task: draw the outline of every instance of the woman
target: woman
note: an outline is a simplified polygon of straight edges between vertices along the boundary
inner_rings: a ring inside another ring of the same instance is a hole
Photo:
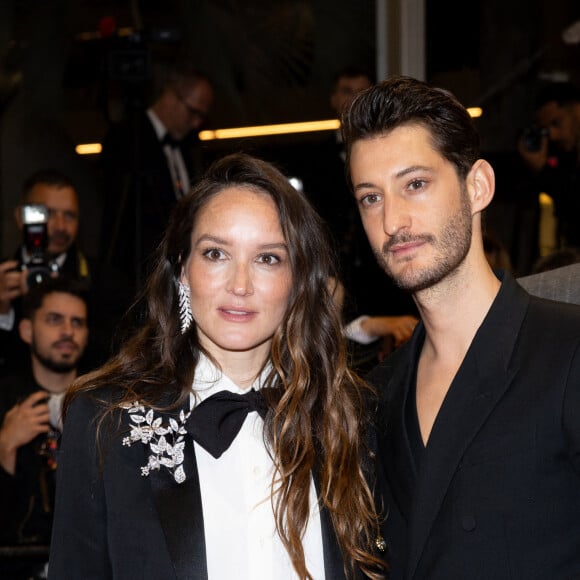
[[[266,163],[241,153],[217,161],[190,194],[179,203],[156,255],[155,266],[143,292],[144,312],[141,323],[110,362],[78,381],[65,400],[66,417],[58,475],[57,499],[49,568],[50,578],[302,578],[381,577],[380,540],[371,489],[365,478],[369,454],[362,437],[365,386],[349,372],[341,336],[340,320],[326,285],[332,262],[317,214],[278,170]],[[213,441],[212,433],[236,432],[241,429],[231,444]]]

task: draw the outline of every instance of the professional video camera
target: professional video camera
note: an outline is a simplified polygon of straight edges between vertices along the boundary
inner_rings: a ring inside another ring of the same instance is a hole
[[[48,242],[48,231],[47,227],[48,219],[48,209],[45,205],[39,204],[23,204],[21,207],[21,213],[23,225],[24,241],[24,245],[29,258],[28,262],[21,267],[27,271],[26,280],[28,288],[35,286],[51,276],[58,274],[59,270],[58,264],[54,260],[50,260],[46,253]]]

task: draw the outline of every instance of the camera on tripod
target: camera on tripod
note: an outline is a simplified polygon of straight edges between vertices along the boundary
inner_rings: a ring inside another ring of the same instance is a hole
[[[28,257],[28,262],[22,266],[27,272],[26,279],[26,283],[29,288],[39,284],[48,278],[52,277],[60,271],[58,265],[54,260],[50,260],[47,255],[48,237],[48,222],[49,212],[47,206],[40,204],[23,204],[21,207],[21,213],[23,226],[24,244]]]

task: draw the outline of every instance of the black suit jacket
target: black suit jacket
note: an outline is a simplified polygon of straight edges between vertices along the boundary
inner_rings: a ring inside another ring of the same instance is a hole
[[[4,545],[48,544],[50,539],[54,498],[54,473],[48,465],[46,456],[41,455],[41,449],[47,440],[46,434],[42,433],[18,449],[15,475],[9,474],[0,466],[0,511],[2,523],[0,527],[0,543]],[[32,374],[29,360],[21,362],[23,369],[0,380],[0,426],[6,414],[16,404],[38,390],[43,390],[35,381]],[[0,563],[0,577],[2,577],[2,567]]]
[[[134,119],[112,127],[104,141],[101,159],[103,178],[103,214],[100,252],[104,271],[114,268],[114,272],[120,272],[127,276],[131,284],[138,287],[137,279],[142,281],[146,271],[147,259],[158,244],[167,225],[172,210],[176,203],[176,197],[169,167],[162,145],[146,112],[139,112]],[[187,141],[179,145],[190,179],[195,178],[191,151]]]
[[[430,438],[420,460],[413,454],[409,413],[415,413],[415,373],[424,338],[424,327],[420,323],[409,343],[399,349],[371,373],[370,379],[381,391],[381,413],[379,417],[379,451],[387,476],[386,494],[390,510],[384,532],[391,554],[392,578],[421,579],[580,579],[580,306],[557,303],[528,295],[509,274],[505,274],[501,289],[453,381],[434,424]]]
[[[152,470],[147,477],[141,474],[141,467],[147,464],[149,447],[139,442],[123,447],[122,437],[127,435],[127,412],[123,413],[123,434],[102,446],[105,459],[101,470],[99,466],[99,452],[95,445],[95,419],[99,413],[98,405],[83,395],[75,400],[66,419],[57,474],[57,496],[48,577],[54,580],[127,579],[159,580],[164,579],[199,580],[207,578],[203,517],[199,482],[192,439],[187,435],[183,465],[187,478],[182,484],[176,483],[168,469]],[[342,557],[328,516],[323,509],[321,517],[326,578],[332,580],[344,578]],[[227,558],[227,545],[223,555]]]

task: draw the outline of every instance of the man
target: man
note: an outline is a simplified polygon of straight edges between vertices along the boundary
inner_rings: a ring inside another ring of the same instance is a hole
[[[91,271],[87,260],[76,244],[79,225],[79,203],[77,191],[71,180],[62,172],[52,169],[43,169],[34,173],[24,182],[20,202],[15,209],[15,219],[20,230],[24,228],[21,213],[23,204],[42,204],[48,208],[46,260],[54,265],[54,274],[63,275],[83,281],[89,287],[91,280]],[[24,242],[16,250],[13,259],[0,263],[0,369],[5,370],[26,351],[21,348],[17,334],[20,306],[19,301],[24,293],[28,290],[27,277],[31,263],[31,256]]]
[[[356,254],[359,248],[354,245],[359,241],[355,239],[355,231],[359,221],[345,178],[345,154],[340,131],[336,131],[326,139],[315,144],[305,152],[298,173],[303,183],[303,189],[329,227],[340,255],[343,278],[348,290],[350,290],[350,281],[356,277],[351,270],[356,267]],[[373,82],[371,74],[361,67],[350,66],[341,70],[335,75],[332,89],[329,99],[329,104],[334,115],[340,117],[341,112],[350,102],[355,94],[371,86]]]
[[[328,225],[335,242],[340,262],[341,281],[344,287],[344,315],[353,368],[363,373],[373,367],[381,356],[402,342],[398,337],[406,339],[412,330],[417,313],[413,302],[408,296],[395,287],[378,266],[367,240],[345,176],[345,152],[341,132],[337,131],[307,150],[298,173],[302,180],[304,191]],[[335,73],[329,99],[329,105],[334,115],[339,119],[343,110],[349,106],[355,95],[374,84],[374,75],[364,67],[350,64]],[[370,331],[364,326],[373,326]]]
[[[20,360],[19,370],[0,381],[0,512],[2,516],[0,539],[2,545],[15,547],[36,544],[48,546],[51,531],[54,494],[54,482],[58,437],[61,427],[61,406],[64,393],[77,375],[77,368],[88,342],[87,307],[82,283],[63,277],[49,279],[32,288],[23,299],[23,317],[19,324],[19,333],[29,350],[28,360]],[[39,562],[13,558],[0,563],[0,577],[34,577]]]
[[[494,196],[494,171],[487,161],[479,157],[479,138],[468,112],[450,93],[409,77],[393,77],[358,95],[342,119],[352,186],[366,233],[382,268],[399,286],[412,294],[422,318],[411,339],[369,374],[380,393],[378,421],[380,458],[387,476],[384,531],[391,561],[391,577],[408,579],[575,578],[580,576],[580,307],[529,296],[508,272],[494,274],[485,256],[482,238],[482,213]]]
[[[541,192],[546,192],[553,198],[558,226],[558,247],[570,245],[580,246],[580,89],[568,82],[553,82],[541,86],[536,96],[534,105],[536,129],[523,132],[518,142],[518,152],[528,171],[523,180],[523,187],[532,191],[535,197]]]
[[[144,278],[147,258],[158,243],[177,199],[188,192],[191,182],[202,169],[194,166],[197,132],[205,121],[213,102],[213,89],[209,77],[188,63],[178,62],[170,69],[160,94],[153,104],[145,111],[135,110],[133,116],[120,125],[112,127],[104,142],[101,158],[104,180],[104,214],[101,244],[101,257],[104,262],[104,270],[109,275],[125,277],[130,299]]]

